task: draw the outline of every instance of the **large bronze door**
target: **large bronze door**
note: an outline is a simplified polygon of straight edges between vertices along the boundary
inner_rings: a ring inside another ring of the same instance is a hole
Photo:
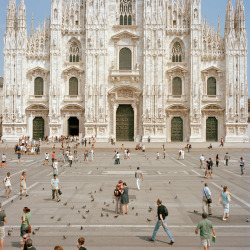
[[[43,139],[44,137],[44,119],[41,117],[36,117],[35,119],[34,117],[33,124],[33,138],[37,140],[40,138]]]
[[[216,118],[214,117],[208,117],[206,121],[206,141],[218,141],[218,122]]]
[[[68,135],[75,136],[79,136],[79,121],[77,117],[70,117],[68,120]]]
[[[116,140],[119,141],[133,141],[134,133],[134,116],[133,107],[132,109],[131,105],[119,105],[116,115]]]
[[[183,122],[182,118],[178,117],[174,117],[171,122],[171,141],[183,141]]]

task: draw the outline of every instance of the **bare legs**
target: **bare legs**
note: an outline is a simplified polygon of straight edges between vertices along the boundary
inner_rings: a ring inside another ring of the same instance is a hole
[[[122,215],[127,214],[128,214],[128,204],[122,204],[122,211],[123,211]],[[125,206],[126,208],[126,214],[125,211]]]

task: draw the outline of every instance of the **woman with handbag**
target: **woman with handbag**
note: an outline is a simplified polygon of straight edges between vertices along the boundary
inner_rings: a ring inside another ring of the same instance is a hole
[[[20,230],[21,236],[22,238],[23,236],[23,235],[27,233],[31,233],[30,219],[31,219],[30,209],[28,207],[24,207],[23,209],[24,215],[22,217],[22,222]]]
[[[226,221],[229,216],[229,203],[231,200],[231,196],[229,192],[227,190],[227,186],[224,186],[223,188],[223,192],[221,194],[217,203],[217,205],[218,207],[220,200],[223,206],[224,210],[224,211],[222,219],[224,221]]]

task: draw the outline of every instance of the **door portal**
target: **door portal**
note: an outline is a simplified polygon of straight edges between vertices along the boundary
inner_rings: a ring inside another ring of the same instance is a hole
[[[33,121],[33,138],[37,140],[41,138],[42,140],[44,137],[44,119],[41,117],[35,117]]]
[[[133,109],[131,105],[119,105],[116,115],[116,137],[117,141],[133,141],[134,139],[134,113]]]
[[[75,136],[79,136],[79,121],[77,117],[70,117],[68,120],[68,135]]]
[[[214,117],[208,117],[206,121],[206,141],[218,141],[218,122],[216,118]]]
[[[174,117],[171,122],[171,141],[183,141],[183,121],[181,117]]]

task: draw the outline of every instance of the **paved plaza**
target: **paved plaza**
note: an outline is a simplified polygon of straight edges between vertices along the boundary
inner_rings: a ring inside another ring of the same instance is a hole
[[[114,165],[114,151],[116,147],[121,149],[121,142],[113,146],[107,143],[96,143],[95,148],[94,161],[87,164],[83,162],[83,153],[86,147],[78,146],[78,161],[70,168],[63,160],[62,151],[59,150],[60,144],[56,145],[56,157],[59,161],[59,178],[63,194],[59,203],[51,199],[51,189],[52,167],[44,165],[44,154],[47,150],[51,157],[52,145],[42,145],[42,151],[40,155],[29,155],[22,156],[22,162],[19,166],[13,148],[14,144],[9,144],[7,150],[4,143],[0,145],[0,153],[6,152],[7,156],[7,164],[6,169],[0,169],[0,178],[3,179],[7,172],[11,171],[13,191],[12,197],[6,200],[2,183],[0,198],[7,216],[6,232],[13,228],[10,236],[6,234],[5,243],[6,249],[19,249],[22,209],[25,205],[31,209],[31,219],[32,231],[36,234],[31,234],[34,245],[38,250],[48,250],[59,244],[66,250],[76,249],[77,239],[81,236],[85,237],[87,250],[116,250],[165,249],[169,248],[190,250],[203,249],[200,244],[200,238],[194,232],[196,226],[201,219],[202,207],[202,189],[207,181],[212,192],[213,206],[213,215],[209,217],[215,227],[217,239],[212,245],[212,249],[221,250],[229,249],[236,250],[250,249],[250,223],[246,221],[250,216],[250,164],[250,144],[246,143],[238,144],[225,144],[225,148],[219,148],[216,142],[212,150],[207,149],[208,143],[192,144],[193,148],[190,153],[185,152],[185,160],[178,160],[178,150],[184,147],[185,143],[176,143],[166,144],[167,152],[166,159],[163,159],[161,143],[146,143],[146,156],[140,151],[134,150],[135,143],[125,143],[125,147],[129,147],[132,151],[130,160],[123,160],[123,152],[121,152],[121,165]],[[169,211],[167,219],[168,227],[176,241],[172,247],[167,244],[170,240],[161,227],[154,243],[149,242],[147,237],[152,235],[156,220],[157,207],[156,202],[157,198],[161,198]],[[115,207],[113,194],[115,186],[120,179],[127,182],[129,189],[130,202],[128,215],[115,217]],[[214,163],[213,179],[204,180],[204,170],[200,170],[199,159],[202,152],[207,160],[211,156],[214,162],[217,152],[222,159],[227,151],[231,157],[229,166],[225,166],[223,159],[217,169]],[[222,205],[216,206],[223,185],[228,186],[228,190],[232,196],[229,219],[225,222],[221,221],[223,210]],[[29,196],[20,198],[19,194],[20,176],[22,172],[26,170]],[[140,191],[137,190],[134,172],[138,166],[143,170],[144,179]],[[241,176],[238,161],[242,155],[246,163],[246,174]],[[156,161],[156,154],[159,150],[161,159]],[[154,209],[149,213],[149,207]]]

